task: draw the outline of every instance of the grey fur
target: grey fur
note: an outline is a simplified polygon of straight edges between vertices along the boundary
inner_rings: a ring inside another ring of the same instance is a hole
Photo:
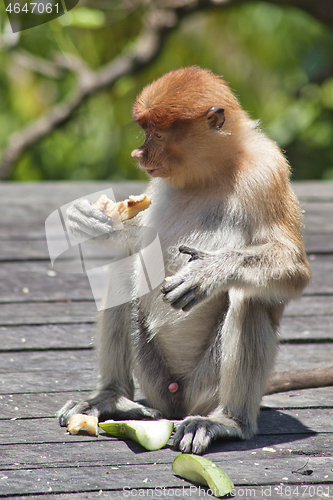
[[[70,402],[59,411],[61,425],[66,425],[72,414],[81,412],[92,413],[100,417],[126,418],[184,418],[175,435],[174,446],[184,452],[203,453],[213,440],[219,438],[249,438],[256,432],[259,404],[275,359],[278,329],[283,310],[288,301],[300,294],[310,278],[301,235],[300,208],[288,182],[288,167],[281,152],[245,117],[240,132],[243,150],[256,161],[246,174],[235,178],[234,186],[225,189],[222,183],[188,189],[174,186],[164,178],[152,179],[147,192],[152,196],[152,206],[124,225],[127,237],[84,203],[77,204],[68,210],[68,229],[76,236],[92,236],[102,244],[123,247],[129,240],[134,254],[140,247],[140,227],[150,227],[158,232],[164,255],[165,269],[172,274],[162,286],[139,298],[136,288],[142,276],[142,267],[138,257],[132,273],[132,281],[122,286],[133,288],[133,302],[101,312],[98,323],[97,347],[100,375],[100,382],[96,393],[86,402],[76,403]],[[133,372],[137,378],[145,395],[148,407],[133,402]],[[172,382],[178,383],[178,390],[172,393],[167,389]],[[227,133],[220,141],[236,141],[235,137]],[[111,282],[109,293],[117,293]]]

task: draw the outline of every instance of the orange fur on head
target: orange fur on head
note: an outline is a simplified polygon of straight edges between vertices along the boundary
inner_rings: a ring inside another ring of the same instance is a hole
[[[223,79],[209,71],[193,66],[172,71],[164,75],[150,85],[146,86],[138,97],[133,108],[133,117],[143,129],[166,129],[173,123],[179,120],[190,120],[198,118],[202,116],[213,106],[226,107],[234,111],[241,108],[236,98],[232,93]]]

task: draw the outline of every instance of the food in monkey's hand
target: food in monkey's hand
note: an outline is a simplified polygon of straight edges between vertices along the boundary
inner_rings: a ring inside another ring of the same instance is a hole
[[[98,418],[94,416],[82,414],[76,414],[71,417],[67,427],[67,431],[71,434],[77,434],[81,431],[86,431],[88,434],[98,436]]]
[[[145,210],[150,206],[151,202],[151,198],[145,194],[137,196],[130,195],[128,199],[121,201],[117,203],[110,200],[107,196],[103,194],[93,205],[93,207],[101,211],[112,218],[116,218],[120,216],[120,220],[122,221],[128,220],[134,217],[141,211]]]
[[[233,490],[234,485],[222,468],[206,458],[200,456],[189,454],[181,454],[175,458],[172,465],[172,469],[175,474],[192,482],[205,485],[209,487],[213,495],[218,497],[228,495]]]

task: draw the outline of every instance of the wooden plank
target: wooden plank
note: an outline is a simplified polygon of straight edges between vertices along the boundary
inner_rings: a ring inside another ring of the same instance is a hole
[[[86,398],[90,393],[90,391],[72,391],[74,392],[32,393],[8,394],[0,395],[1,411],[0,420],[10,419],[25,418],[25,419],[54,418],[58,410],[69,400],[80,400]]]
[[[92,323],[88,324],[83,323],[73,324],[4,326],[0,327],[1,344],[0,348],[0,352],[15,351],[57,349],[73,349],[92,348],[92,344],[96,326]],[[302,343],[325,342],[333,341],[333,316],[316,316],[312,317],[285,317],[282,321],[280,338],[282,342],[298,342]]]
[[[60,351],[22,352],[0,353],[0,394],[9,394],[31,392],[43,392],[85,390],[93,390],[96,380],[94,353],[86,350]],[[279,350],[275,370],[287,370],[331,366],[333,357],[333,344],[322,343],[301,345],[297,344],[287,345],[281,345]]]
[[[125,198],[130,194],[139,194],[146,188],[146,183],[142,182],[109,183],[105,182],[79,183],[51,183],[46,182],[42,184],[8,183],[0,187],[0,203],[2,218],[0,225],[0,239],[19,238],[24,240],[28,238],[43,239],[44,235],[44,223],[47,216],[61,206],[83,196],[109,188],[113,189],[117,200]],[[321,227],[332,234],[332,224],[331,220],[333,195],[332,190],[332,183],[323,184],[322,198],[315,192],[311,194],[312,182],[307,188],[297,186],[297,191],[301,193],[301,199],[305,200],[302,205],[306,212],[305,217],[306,232],[319,232]],[[308,200],[321,200],[310,202]]]
[[[61,373],[72,372],[77,372],[84,369],[85,371],[94,369],[94,352],[87,350],[79,350],[73,351],[37,351],[0,353],[0,374],[13,373],[17,374],[30,372],[39,373],[43,373],[56,371]]]
[[[3,493],[17,495],[27,493],[56,493],[84,491],[110,491],[136,488],[152,488],[156,489],[180,487],[185,484],[188,488],[190,483],[174,475],[170,463],[116,465],[112,466],[81,466],[58,468],[45,467],[42,471],[37,469],[6,470],[1,482]],[[310,457],[307,465],[313,472],[311,476],[294,475],[292,471],[302,468],[305,462],[304,457],[297,457],[291,456],[288,460],[283,458],[265,459],[258,462],[254,456],[248,460],[237,459],[237,464],[233,464],[226,458],[215,458],[215,462],[222,467],[232,479],[236,486],[255,484],[286,484],[290,483],[295,484],[311,484],[321,482],[330,482],[327,478],[331,465],[331,457]]]
[[[321,316],[329,316],[333,315],[333,300],[332,296],[302,296],[301,298],[293,300],[286,308],[284,314],[285,317],[298,317]]]
[[[0,261],[3,262],[8,261],[12,262],[21,261],[34,261],[38,260],[45,261],[49,266],[50,262],[50,257],[45,236],[41,239],[36,239],[26,240],[15,239],[1,240],[0,253]],[[110,259],[110,251],[104,248],[101,248],[96,245],[90,245],[86,244],[84,249],[85,255],[91,258],[105,258]]]
[[[304,342],[333,341],[333,314],[332,316],[288,317],[283,317],[281,324],[281,334],[280,336],[282,341],[295,341]]]
[[[17,393],[0,394],[1,412],[0,420],[16,418],[48,418],[53,417],[60,408],[69,400],[73,400],[77,401],[88,397],[93,386],[93,382],[90,378],[90,373],[86,373],[90,385],[86,391],[77,389],[68,385],[68,392]],[[262,407],[275,409],[292,408],[332,408],[333,404],[333,387],[323,387],[325,388],[306,389],[264,396],[262,400]],[[139,390],[137,392],[136,400],[140,398]],[[12,390],[13,386],[8,389]]]
[[[65,351],[32,351],[22,352],[0,353],[0,373],[4,375],[12,373],[18,376],[21,373],[34,373],[37,378],[39,374],[51,373],[57,373],[57,379],[59,374],[73,373],[94,370],[95,366],[95,361],[94,352],[89,350]],[[333,343],[320,343],[318,344],[286,344],[280,345],[277,358],[276,367],[277,370],[297,369],[301,367],[306,368],[311,368],[329,366],[332,364],[333,354]],[[59,386],[57,390],[62,390]]]
[[[53,272],[48,261],[36,261],[32,262],[5,262],[0,265],[0,302],[53,301],[76,300],[93,300],[93,296],[87,275],[82,273],[71,273]],[[304,291],[304,295],[325,294],[333,294],[333,257],[330,255],[313,255],[310,261],[312,273],[312,281]],[[111,258],[106,260],[96,260],[88,261],[100,266],[105,262],[112,262]]]
[[[326,408],[324,407],[332,408],[333,404],[333,387],[323,387],[325,388],[306,389],[295,391],[290,391],[278,394],[267,395],[262,398],[261,406],[266,407],[279,409],[284,408],[300,408],[304,407],[309,408],[313,407]]]
[[[298,434],[304,434],[308,435],[311,432],[318,433],[322,432],[329,433],[333,433],[333,409],[324,409],[298,409],[280,410],[278,411],[273,409],[261,411],[258,421],[258,435]],[[19,414],[15,420],[2,420],[1,425],[2,433],[6,436],[5,440],[6,444],[51,443],[75,442],[79,439],[85,441],[86,436],[79,436],[74,438],[65,431],[65,429],[60,427],[56,418],[22,419]],[[102,439],[106,438],[105,434],[102,430],[98,439]],[[94,437],[89,437],[90,440],[94,440]]]
[[[85,350],[79,350],[75,351],[58,351],[24,352],[0,353],[0,394],[8,394],[21,393],[87,390],[93,390],[97,383],[97,374],[95,370],[96,366],[93,352]]]
[[[0,248],[0,261],[13,261],[40,260],[49,261],[49,254],[45,236],[40,239],[16,239],[2,240]],[[333,254],[333,238],[332,234],[314,234],[305,234],[304,237],[305,244],[308,254],[327,253]],[[92,244],[92,252],[94,247]]]
[[[332,234],[321,234],[304,234],[304,239],[305,245],[308,255],[320,253],[328,253],[333,254],[333,238]]]
[[[333,202],[328,202],[321,201],[319,202],[302,202],[302,208],[305,212],[303,217],[304,227],[303,234],[322,234],[320,233],[332,234],[333,230],[333,222],[332,218],[333,210]]]
[[[75,392],[75,389],[92,389],[96,382],[94,355],[88,350],[96,310],[94,300],[86,300],[89,288],[79,280],[56,276],[54,281],[44,282],[42,271],[48,263],[44,235],[44,218],[59,206],[82,195],[82,187],[89,193],[103,189],[108,184],[64,185],[49,183],[44,190],[36,186],[13,185],[3,193],[0,185],[0,204],[4,213],[1,236],[5,242],[0,257],[5,265],[0,274],[0,301],[7,302],[0,307],[1,335],[3,355],[0,359],[1,380],[4,393],[1,400],[4,435],[12,442],[1,447],[0,460],[0,495],[33,494],[41,494],[46,498],[56,491],[64,499],[74,498],[70,492],[85,492],[83,497],[119,498],[123,496],[122,488],[130,476],[135,488],[153,486],[158,482],[180,493],[184,480],[175,486],[170,476],[170,464],[176,453],[169,449],[144,454],[138,445],[102,437],[98,438],[66,436],[55,419],[35,417],[50,417],[67,399],[84,397],[86,393]],[[247,442],[217,442],[207,456],[219,461],[239,481],[236,485],[256,483],[271,487],[270,481],[277,485],[281,482],[329,482],[333,484],[330,473],[332,445],[332,387],[266,396],[262,405],[272,408],[284,406],[291,410],[284,412],[261,411],[259,424],[260,435]],[[281,345],[277,366],[281,369],[321,365],[332,361],[332,285],[329,278],[332,273],[332,255],[321,255],[311,260],[314,279],[305,296],[288,306],[282,326],[283,340],[306,341],[307,345]],[[310,254],[332,254],[333,182],[330,186],[316,185],[299,187],[307,212],[305,237]],[[303,466],[308,456],[314,472],[311,476],[294,475],[292,471]],[[140,192],[122,184],[121,189],[129,189],[121,198]],[[11,206],[14,195],[19,199],[18,206]],[[24,240],[32,237],[40,238],[25,245]],[[282,498],[273,491],[266,498]],[[13,259],[22,262],[11,266],[8,261]],[[255,491],[263,497],[263,491],[257,486]],[[28,294],[21,291],[24,287],[31,289]],[[319,434],[309,435],[315,429]]]
[[[65,436],[65,429],[59,427],[59,432],[64,432],[63,437],[67,441],[55,442],[23,443],[19,446],[15,444],[3,444],[0,448],[0,470],[31,469],[37,469],[42,467],[61,468],[66,467],[70,469],[90,465],[94,467],[106,465],[111,467],[123,465],[165,463],[171,462],[177,453],[169,445],[161,450],[150,452],[144,451],[140,445],[130,440],[121,440],[108,436],[102,435],[98,437],[86,436]],[[287,458],[298,455],[304,459],[304,455],[324,457],[332,454],[333,437],[332,433],[324,433],[316,434],[312,433],[292,434],[288,433],[271,435],[263,434],[244,441],[225,440],[221,439],[214,442],[205,455],[215,461],[224,456],[231,462],[240,459],[248,460],[252,458],[256,460],[269,459],[273,461],[277,458]],[[268,446],[274,450],[267,450]]]
[[[33,182],[29,183],[7,182],[0,185],[0,204],[5,208],[9,209],[13,206],[38,206],[39,210],[35,212],[38,213],[44,210],[46,214],[50,207],[44,207],[48,203],[51,208],[70,202],[70,201],[107,188],[112,188],[118,201],[131,194],[140,194],[145,188],[148,182],[140,181],[127,181],[123,182],[107,181],[91,181],[63,182],[47,181],[45,182]],[[291,183],[296,194],[301,200],[316,201],[333,201],[333,182],[327,181],[300,181]]]
[[[312,274],[312,280],[308,286],[304,291],[304,295],[327,294],[333,294],[333,282],[332,278],[333,274],[333,255],[309,255],[309,261]],[[333,240],[333,234],[332,237]]]
[[[4,326],[0,327],[1,343],[0,352],[19,350],[27,350],[91,348],[95,330],[95,325],[93,322],[88,324],[84,323],[35,325]],[[284,317],[282,320],[280,337],[282,342],[328,342],[333,340],[333,314],[332,316],[288,317]]]
[[[275,370],[279,371],[299,369],[306,369],[323,367],[332,365],[333,355],[333,343],[323,343],[321,344],[288,344],[280,345],[275,366]]]
[[[86,323],[93,323],[97,315],[97,311],[95,302],[82,301],[78,302],[65,301],[63,302],[46,302],[14,303],[2,304],[0,308],[0,326],[19,325],[26,325]],[[332,306],[333,300],[331,296],[305,296],[301,298],[293,301],[287,306],[284,316],[289,317],[333,316],[333,311]]]
[[[116,199],[119,200],[126,198],[131,194],[140,194],[145,188],[148,183],[136,182],[114,182],[110,183],[104,182],[81,182],[74,183],[62,182],[56,183],[52,182],[38,183],[7,183],[0,185],[0,205],[2,217],[0,224],[0,239],[8,240],[9,238],[26,239],[43,239],[45,235],[44,227],[46,218],[55,210],[59,208],[63,205],[81,197],[109,188],[113,189]]]
[[[97,309],[94,301],[89,302],[85,301],[75,302],[65,301],[63,302],[44,302],[16,303],[2,304],[0,308],[0,326],[17,325],[38,325],[43,324],[88,323],[94,323],[97,315]]]
[[[10,373],[1,375],[0,382],[0,395],[9,394],[34,393],[49,393],[69,390],[70,391],[93,391],[96,387],[98,379],[96,373],[92,370],[82,370],[75,372],[67,372],[63,373],[59,371],[32,372]],[[79,393],[76,399],[81,399]]]
[[[0,302],[7,302],[46,301],[83,300],[88,301],[93,300],[93,295],[86,274],[78,274],[50,273],[50,264],[47,262],[16,262],[14,263],[2,263],[0,267]]]
[[[66,324],[52,325],[6,326],[0,327],[0,333],[1,339],[0,352],[19,350],[68,349],[77,349],[84,348],[88,349],[92,347],[92,341],[95,331],[95,324],[74,324]]]
[[[266,500],[281,500],[281,495],[288,494],[288,500],[300,500],[300,498],[307,500],[311,498],[329,498],[333,488],[329,484],[319,485],[292,485],[287,487],[283,485],[259,485],[246,485],[236,486],[232,493],[232,498],[241,499],[259,498]],[[180,488],[176,488],[161,490],[123,490],[90,492],[70,493],[57,494],[57,500],[77,500],[96,499],[103,500],[107,499],[131,498],[137,496],[152,498],[154,499],[167,497],[176,498],[191,498],[191,500],[201,500],[204,498],[213,498],[210,492],[206,492],[203,487],[193,485],[189,486],[187,485]],[[40,500],[40,496],[30,495],[28,496],[20,496],[19,500]],[[55,495],[49,497],[43,495],[42,498],[51,498]]]
[[[333,181],[314,181],[296,181],[292,182],[293,189],[300,200],[315,201],[333,201]]]
[[[49,255],[46,241],[45,237],[40,240],[28,240],[24,239],[20,240],[15,240],[11,239],[7,240],[2,240],[0,247],[0,261],[13,261],[38,260],[49,260]]]

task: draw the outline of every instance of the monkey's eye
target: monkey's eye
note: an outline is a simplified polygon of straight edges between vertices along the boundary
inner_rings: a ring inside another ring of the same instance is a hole
[[[156,132],[154,132],[154,136],[158,139],[162,139],[163,136],[160,134]]]

